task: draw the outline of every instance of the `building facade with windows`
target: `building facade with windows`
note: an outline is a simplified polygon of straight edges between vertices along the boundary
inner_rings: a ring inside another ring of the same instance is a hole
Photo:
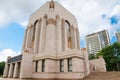
[[[120,42],[120,32],[116,32],[117,41]]]
[[[48,1],[48,2],[43,5],[43,6],[36,11],[30,16],[28,25],[26,30],[25,33],[23,45],[22,54],[18,56],[14,57],[8,57],[5,67],[3,78],[37,78],[42,80],[43,79],[81,79],[88,75],[89,73],[89,63],[87,54],[85,51],[81,51],[80,46],[79,32],[76,19],[73,15],[58,3],[53,1]]]
[[[110,40],[109,35],[107,30],[102,30],[104,31],[101,31],[87,35],[86,38],[86,44],[87,52],[90,54],[95,54],[99,52],[102,48],[106,48],[105,47],[110,45]]]

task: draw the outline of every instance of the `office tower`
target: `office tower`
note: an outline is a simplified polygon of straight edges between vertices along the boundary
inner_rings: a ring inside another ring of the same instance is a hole
[[[117,41],[120,42],[120,32],[116,32]]]
[[[88,35],[86,37],[86,47],[89,54],[95,54],[99,52],[102,48],[106,48],[105,47],[110,45],[110,41],[108,31],[107,30],[103,30],[103,31],[96,32]]]

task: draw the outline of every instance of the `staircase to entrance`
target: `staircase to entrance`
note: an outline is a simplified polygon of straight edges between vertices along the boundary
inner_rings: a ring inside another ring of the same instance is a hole
[[[91,74],[83,79],[84,80],[120,80],[120,72],[93,72],[91,73],[89,73]]]

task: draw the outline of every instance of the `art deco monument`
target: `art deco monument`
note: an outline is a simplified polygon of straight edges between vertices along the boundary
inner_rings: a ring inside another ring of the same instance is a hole
[[[80,43],[79,32],[77,22],[74,16],[62,6],[58,3],[55,1],[48,1],[48,2],[43,5],[43,6],[36,11],[30,16],[29,21],[25,34],[23,45],[22,54],[18,56],[14,57],[8,57],[5,67],[3,78],[37,78],[42,80],[43,79],[81,79],[88,75],[89,73],[89,65],[87,53],[85,51],[81,51],[80,47]]]

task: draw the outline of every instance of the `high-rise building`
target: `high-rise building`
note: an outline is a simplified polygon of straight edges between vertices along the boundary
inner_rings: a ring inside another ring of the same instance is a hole
[[[102,30],[104,31],[101,31],[87,35],[86,38],[86,47],[89,54],[94,54],[98,53],[101,49],[106,47],[106,46],[110,45],[110,40],[109,35],[107,30]]]
[[[117,41],[120,42],[120,32],[116,32]]]
[[[89,67],[88,54],[84,51],[83,50],[81,51],[79,43],[79,32],[76,19],[73,15],[62,6],[58,3],[55,1],[51,0],[46,3],[40,8],[36,11],[30,16],[29,21],[25,34],[22,51],[21,55],[14,57],[10,57],[8,58],[5,66],[4,73],[3,77],[12,78],[37,78],[41,80],[45,79],[47,80],[64,79],[68,80],[69,79],[79,79],[83,78],[89,74]]]

